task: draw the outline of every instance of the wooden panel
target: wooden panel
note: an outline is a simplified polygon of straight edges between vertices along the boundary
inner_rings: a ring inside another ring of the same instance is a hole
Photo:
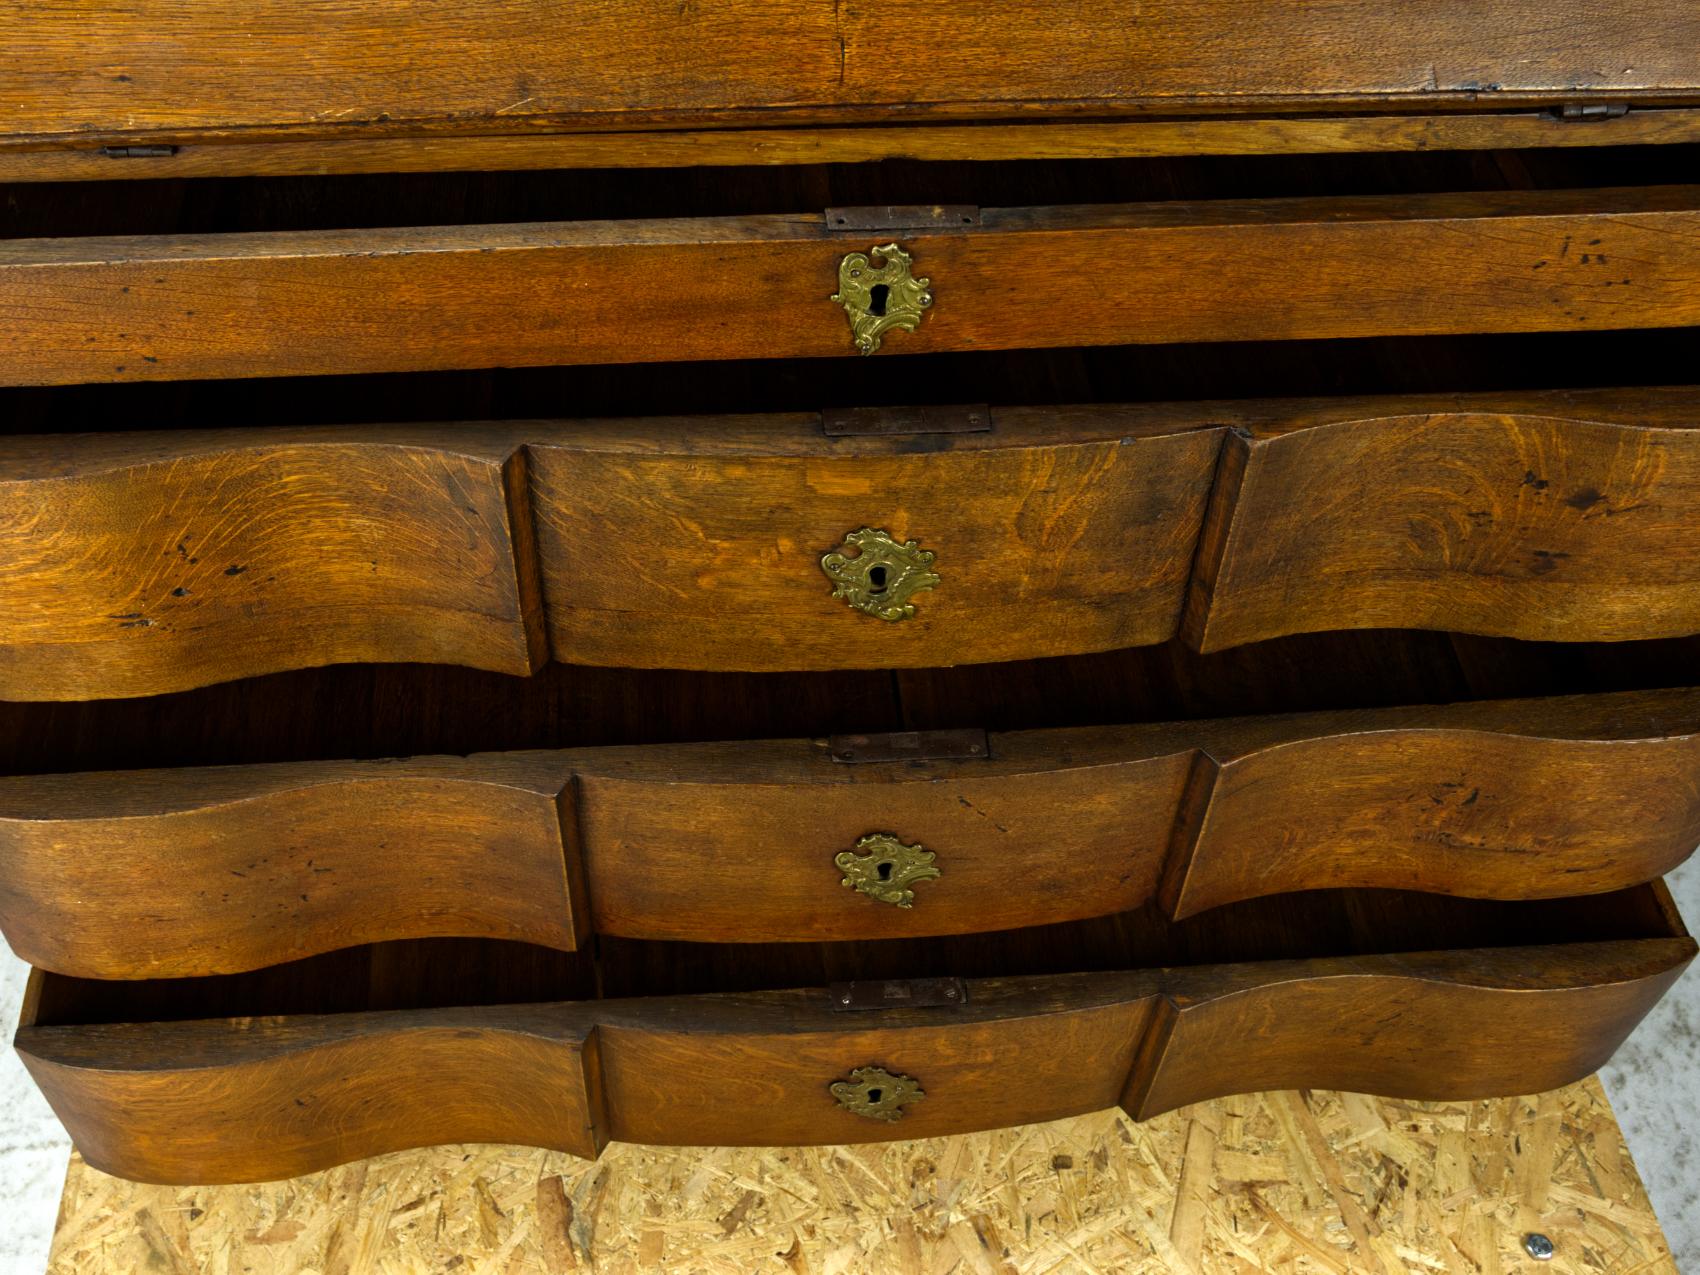
[[[967,1009],[834,1014],[822,992],[763,995],[757,1013],[739,1014],[740,1005],[701,997],[700,1011],[671,1022],[633,1002],[602,1007],[606,1085],[615,1138],[625,1141],[682,1145],[795,1145],[878,1142],[1044,1120],[1110,1105],[1157,1004],[1154,982],[1115,976],[1065,976],[1047,979],[974,982]],[[856,1115],[839,1106],[829,1087],[864,1065],[917,1079],[927,1094],[891,1123]],[[704,1101],[704,1095],[734,1093],[733,1101]]]
[[[1477,896],[1553,897],[1597,893],[1663,874],[1681,863],[1700,840],[1700,735],[1685,733],[1641,740],[1600,740],[1415,727],[1318,738],[1274,747],[1223,763],[1210,786],[1184,877],[1168,894],[1174,916],[1184,916],[1240,898],[1294,889],[1375,886]]]
[[[89,1163],[134,1180],[182,1182],[250,1181],[290,1176],[382,1152],[448,1141],[519,1141],[585,1156],[596,1156],[607,1137],[596,1033],[547,1010],[466,1010],[426,1016],[353,1014],[287,1019],[20,1029],[19,1054]]]
[[[555,13],[513,0],[484,0],[449,14],[392,0],[349,0],[307,6],[215,0],[190,6],[167,1],[30,4],[9,0],[0,15],[17,51],[0,95],[0,132],[24,135],[133,135],[270,130],[333,134],[440,126],[478,133],[523,128],[540,120],[618,121],[730,116],[864,118],[889,108],[971,115],[1024,113],[1038,105],[1096,111],[1158,106],[1173,111],[1389,98],[1401,105],[1607,95],[1660,99],[1700,88],[1700,22],[1683,0],[1653,0],[1631,8],[1585,0],[1557,24],[1540,0],[1501,0],[1490,8],[1458,1],[1414,7],[1391,0],[1248,7],[1244,0],[961,0],[946,7],[920,0],[847,7],[828,0],[768,0],[686,8],[656,0],[608,0]]]
[[[226,1257],[260,1275],[317,1269],[328,1252],[369,1254],[376,1270],[442,1270],[504,1262],[517,1273],[644,1268],[659,1272],[849,1270],[911,1275],[975,1268],[994,1253],[1012,1270],[1067,1269],[1148,1274],[1180,1270],[1288,1275],[1297,1270],[1428,1270],[1523,1269],[1522,1238],[1535,1228],[1555,1240],[1558,1269],[1577,1275],[1679,1275],[1597,1076],[1555,1093],[1469,1102],[1415,1104],[1334,1091],[1274,1092],[1205,1103],[1137,1125],[1118,1111],[955,1137],[882,1144],[847,1155],[839,1148],[732,1149],[683,1155],[669,1147],[611,1144],[596,1163],[520,1146],[458,1145],[407,1152],[261,1187],[156,1187],[110,1178],[72,1155],[46,1275],[98,1275],[145,1268],[161,1254],[183,1272],[213,1269]]]
[[[318,175],[373,172],[422,172],[850,163],[897,159],[932,161],[1389,152],[1517,148],[1564,148],[1700,142],[1700,109],[1637,109],[1623,116],[1566,123],[1548,109],[1486,114],[1387,115],[1071,122],[1062,118],[1041,124],[950,124],[807,128],[732,128],[680,131],[548,133],[515,136],[406,136],[258,142],[225,140],[134,156],[112,155],[97,145],[59,142],[49,149],[0,148],[0,181],[142,180],[166,177]]]
[[[151,237],[17,240],[0,243],[0,382],[31,384],[741,358],[849,357],[855,353],[843,310],[832,301],[840,258],[894,237],[832,235],[819,213],[729,218]],[[1690,187],[988,210],[977,229],[898,235],[938,298],[918,332],[889,335],[889,353],[1054,346],[1687,326],[1700,323],[1700,193]],[[1140,269],[1104,271],[1104,261],[1139,261]]]
[[[682,429],[604,443],[595,451],[542,445],[531,449],[538,537],[551,640],[558,659],[580,664],[758,670],[937,666],[1096,651],[1163,641],[1175,634],[1221,433],[1208,428],[1138,437],[1139,420],[1116,410],[999,409],[992,437],[919,435],[884,445],[865,439],[820,439],[804,447],[717,445]],[[861,527],[874,527],[933,552],[941,584],[914,597],[915,618],[895,624],[859,612],[834,597],[819,558]],[[792,440],[804,440],[820,427],[812,417],[789,421]]]
[[[963,1007],[834,1014],[823,990],[242,1020],[19,1027],[16,1046],[91,1165],[139,1180],[213,1182],[272,1178],[387,1150],[442,1141],[517,1141],[593,1155],[606,1137],[672,1145],[789,1145],[885,1141],[1037,1121],[1122,1103],[1141,1116],[1221,1093],[1325,1084],[1427,1099],[1487,1095],[1578,1080],[1606,1057],[1694,954],[1693,941],[1675,937],[1518,949],[973,981]],[[859,1117],[839,1107],[829,1086],[865,1065],[913,1078],[925,1092],[893,1123]]]
[[[805,741],[698,749],[648,750],[619,767],[615,756],[639,749],[580,755],[581,823],[596,930],[640,938],[709,941],[816,941],[982,932],[1099,916],[1140,907],[1153,896],[1191,754],[1178,746],[1130,739],[1127,747],[1078,756],[1086,732],[1064,731],[1057,737],[997,736],[995,762],[844,766]],[[901,909],[846,888],[833,857],[871,833],[885,833],[933,851],[940,877],[916,885],[914,906]]]
[[[1122,1104],[1138,1119],[1245,1089],[1336,1088],[1423,1100],[1492,1096],[1561,1086],[1588,1074],[1603,1064],[1694,956],[1695,945],[1687,937],[1629,942],[1272,963],[1179,972],[1166,985],[1170,1006],[1145,1043],[1140,1065],[1130,1079]]]
[[[1189,607],[1189,639],[1205,652],[1293,632],[1335,628],[1416,627],[1494,634],[1533,640],[1623,640],[1682,635],[1700,630],[1700,439],[1692,415],[1654,422],[1463,411],[1272,430],[1233,440],[1194,599]]]
[[[508,673],[532,672],[544,657],[544,640],[532,580],[531,518],[508,497],[525,498],[524,459],[463,433],[389,431],[365,438],[323,429],[273,434],[230,432],[6,439],[0,489],[0,698],[84,698],[151,694],[307,664],[394,660],[458,663]]]
[[[559,755],[512,754],[385,763],[325,763],[12,778],[0,782],[0,912],[12,949],[34,965],[96,978],[154,978],[242,971],[360,943],[435,935],[511,939],[569,949],[585,930],[583,889],[574,844],[563,836],[563,819],[572,826],[568,774]]]

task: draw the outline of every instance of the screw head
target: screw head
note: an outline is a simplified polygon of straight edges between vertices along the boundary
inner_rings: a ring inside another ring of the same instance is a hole
[[[1555,1247],[1552,1240],[1546,1235],[1541,1233],[1529,1233],[1524,1237],[1523,1246],[1527,1254],[1536,1261],[1549,1261],[1554,1257]]]

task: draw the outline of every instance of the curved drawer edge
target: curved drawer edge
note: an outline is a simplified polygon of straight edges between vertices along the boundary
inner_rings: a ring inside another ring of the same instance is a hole
[[[16,1050],[89,1163],[102,1171],[140,1181],[181,1184],[270,1180],[304,1174],[372,1155],[449,1142],[523,1143],[594,1158],[607,1138],[595,1026],[555,1014],[545,1021],[475,1012],[345,1015],[289,1020],[220,1020],[188,1024],[125,1024],[103,1027],[19,1027]]]
[[[1276,963],[1175,972],[1160,1020],[1147,1038],[1123,1098],[1123,1106],[1140,1120],[1199,1101],[1252,1090],[1326,1088],[1429,1101],[1460,1100],[1538,1092],[1569,1084],[1599,1069],[1693,959],[1697,944],[1685,937]]]
[[[15,952],[33,965],[83,977],[128,979],[235,973],[373,941],[434,936],[508,939],[572,951],[587,931],[570,774],[546,755],[482,755],[375,763],[345,762],[0,779],[0,921]]]
[[[1275,744],[1219,760],[1202,753],[1183,815],[1182,844],[1165,877],[1162,900],[1177,919],[1240,900],[1279,892],[1348,887],[1391,888],[1470,898],[1551,898],[1599,894],[1657,879],[1687,860],[1700,838],[1700,735],[1666,734],[1652,721],[1641,739],[1568,737],[1501,730],[1414,727],[1322,735]]]

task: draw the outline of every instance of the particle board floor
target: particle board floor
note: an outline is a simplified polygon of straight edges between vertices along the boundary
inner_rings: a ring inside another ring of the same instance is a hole
[[[1597,1078],[1551,1095],[1467,1103],[1409,1103],[1323,1091],[1255,1094],[1197,1106],[1139,1125],[1111,1113],[985,1134],[870,1146],[777,1150],[610,1147],[597,1164],[522,1148],[469,1146],[397,1154],[284,1182],[239,1188],[142,1187],[100,1174],[72,1157],[48,1271],[355,1275],[367,1272],[812,1272],[1294,1272],[1673,1272],[1676,1268]],[[1543,1265],[1523,1255],[1522,1236],[1537,1229],[1554,1240],[1556,1257]]]

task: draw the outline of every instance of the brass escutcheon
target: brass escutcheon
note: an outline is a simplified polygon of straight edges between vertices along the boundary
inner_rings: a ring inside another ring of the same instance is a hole
[[[848,534],[839,549],[825,554],[820,561],[822,569],[834,585],[832,596],[863,612],[893,623],[914,617],[915,609],[909,599],[917,592],[938,586],[941,578],[930,569],[936,554],[920,549],[915,539],[899,543],[883,530],[864,528]],[[853,558],[844,552],[851,548],[857,551]]]
[[[852,1070],[849,1081],[840,1081],[830,1084],[830,1093],[848,1111],[867,1118],[890,1122],[901,1119],[904,1114],[903,1106],[923,1099],[925,1094],[920,1085],[910,1077],[892,1074],[879,1067],[868,1066]]]
[[[865,835],[857,841],[854,850],[842,851],[835,856],[834,863],[845,874],[841,883],[879,901],[907,909],[914,904],[913,884],[941,877],[941,870],[933,866],[936,855],[919,844],[908,845],[893,835],[880,833]]]
[[[852,330],[854,347],[866,356],[880,349],[884,334],[894,328],[915,332],[926,309],[934,303],[929,279],[911,277],[912,257],[895,243],[845,255],[839,266],[839,290],[829,299],[843,306]],[[875,257],[882,259],[879,266],[872,264]]]

